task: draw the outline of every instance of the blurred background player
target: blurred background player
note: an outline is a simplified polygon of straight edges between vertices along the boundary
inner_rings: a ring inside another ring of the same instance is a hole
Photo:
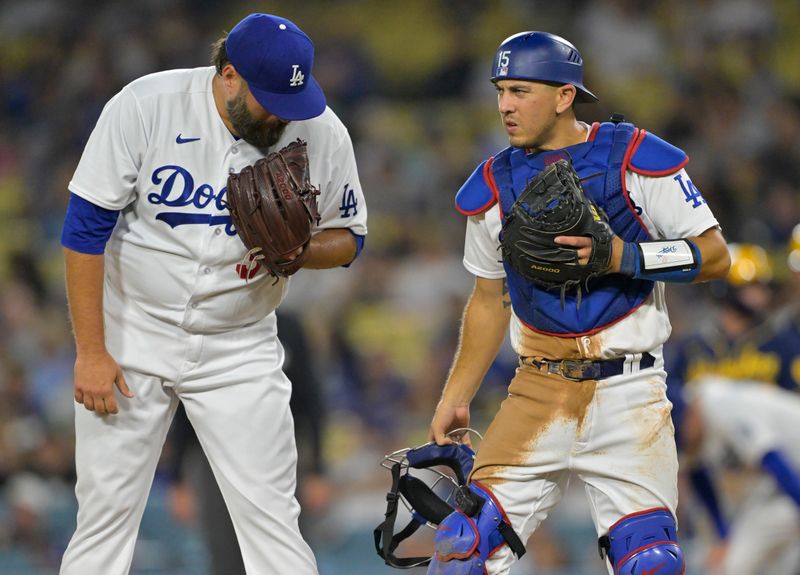
[[[686,383],[707,375],[718,375],[734,379],[750,379],[778,385],[789,390],[800,390],[800,305],[797,297],[800,291],[800,224],[794,230],[786,252],[772,256],[760,245],[739,243],[730,244],[731,268],[725,280],[711,283],[705,294],[698,294],[707,305],[702,314],[697,314],[694,329],[668,342],[665,348],[665,359],[668,369],[668,395],[673,404],[673,415],[676,420],[681,417],[681,391]],[[778,281],[773,259],[788,268]]]
[[[776,294],[780,305],[770,316],[766,322],[753,331],[742,351],[741,377],[753,377],[765,382],[775,384],[783,388],[794,391],[800,391],[800,223],[793,230],[785,256],[786,268],[780,292]],[[747,370],[748,366],[753,368],[752,373]]]
[[[692,286],[695,297],[702,298],[702,312],[693,315],[692,330],[673,336],[665,345],[664,355],[667,374],[667,395],[673,405],[672,416],[676,426],[676,438],[680,449],[681,419],[683,415],[683,399],[681,394],[687,382],[708,374],[722,375],[733,378],[748,377],[761,380],[759,371],[766,371],[766,364],[745,360],[752,355],[753,344],[747,345],[755,328],[767,318],[774,294],[772,266],[767,252],[759,245],[735,243],[728,245],[731,259],[731,266],[726,278],[701,286]]]
[[[800,572],[800,422],[800,396],[779,388],[748,380],[730,380],[716,375],[692,381],[684,391],[687,407],[682,433],[686,464],[690,467],[700,465],[718,472],[733,471],[745,484],[738,487],[745,494],[729,526],[720,508],[710,509],[721,543],[709,556],[709,573],[716,575],[792,575]],[[730,506],[732,500],[723,496],[722,500]],[[708,489],[714,490],[714,482],[709,480]],[[748,472],[754,472],[751,478],[746,478]]]
[[[665,355],[671,398],[688,381],[709,374],[718,374],[730,377],[742,377],[741,366],[734,361],[751,331],[768,317],[774,294],[772,266],[767,252],[760,246],[752,244],[731,243],[729,247],[731,267],[725,279],[712,282],[696,291],[707,305],[702,315],[695,316],[692,332],[666,343]]]

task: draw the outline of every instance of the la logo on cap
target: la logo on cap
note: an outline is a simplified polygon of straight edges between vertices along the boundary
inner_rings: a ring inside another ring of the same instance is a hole
[[[305,77],[300,69],[300,64],[292,64],[293,73],[289,83],[290,86],[298,86],[303,84]]]
[[[226,38],[226,50],[229,61],[244,80],[256,101],[268,112],[286,121],[305,120],[318,116],[326,110],[326,100],[323,92],[313,75],[314,46],[310,38],[291,21],[271,14],[255,13],[246,17],[229,32]]]

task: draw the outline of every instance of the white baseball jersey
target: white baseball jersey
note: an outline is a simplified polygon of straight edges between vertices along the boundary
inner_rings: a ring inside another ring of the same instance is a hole
[[[761,468],[761,461],[768,452],[777,450],[786,456],[795,471],[800,470],[800,398],[797,394],[761,382],[729,380],[721,378],[703,378],[686,389],[690,400],[699,402],[704,425],[702,452],[703,460],[712,467],[729,466],[731,453],[744,465],[757,470]],[[732,523],[723,573],[742,575],[780,575],[797,572],[800,567],[800,515],[796,503],[785,494],[771,475],[764,474],[754,485],[748,485],[745,499],[739,507]]]
[[[150,315],[193,332],[210,333],[223,331],[257,320],[273,311],[285,296],[288,280],[283,279],[273,286],[274,278],[262,271],[248,280],[237,266],[247,251],[234,231],[224,199],[228,173],[237,172],[263,156],[263,152],[230,134],[217,111],[212,94],[213,67],[175,70],[148,75],[129,84],[107,104],[87,144],[69,189],[95,205],[123,212],[106,249],[107,287],[130,299]],[[367,211],[357,173],[352,144],[346,129],[330,108],[317,118],[289,123],[274,151],[299,138],[307,142],[311,183],[319,188],[320,228],[348,228],[358,235],[366,235]]]
[[[119,413],[103,417],[76,404],[76,494],[79,502],[78,525],[62,561],[61,575],[105,574],[122,575],[129,572],[139,524],[164,440],[178,401],[182,401],[215,474],[234,523],[247,572],[317,575],[315,560],[298,527],[299,505],[295,499],[297,455],[290,407],[291,385],[282,370],[284,357],[273,312],[287,292],[288,280],[275,278],[242,262],[247,250],[233,228],[224,199],[228,174],[243,169],[263,156],[261,151],[231,135],[216,109],[212,91],[213,67],[161,72],[134,81],[108,102],[91,136],[69,188],[73,193],[103,208],[122,211],[105,251],[104,310],[106,348],[122,369],[133,398],[118,396]],[[334,113],[327,108],[319,118],[289,123],[275,150],[299,138],[307,142],[311,183],[319,189],[320,228],[346,228],[358,235],[366,235],[366,209],[348,132]]]
[[[626,186],[633,204],[642,208],[641,219],[653,239],[669,239],[696,236],[719,224],[705,202],[695,207],[684,200],[685,195],[676,175],[684,182],[690,180],[684,169],[667,177],[648,177],[630,171],[626,172]],[[636,353],[654,350],[665,342],[671,331],[664,295],[664,283],[657,282],[652,297],[627,317],[603,330],[600,334],[583,338],[592,341],[591,347],[599,350],[598,355],[602,358],[618,357],[628,353]],[[492,279],[500,279],[506,276],[499,251],[501,223],[500,207],[496,204],[485,213],[468,218],[465,244],[464,265],[475,276]],[[515,316],[511,325],[511,341],[516,353],[523,354],[520,344],[523,332],[529,330]]]

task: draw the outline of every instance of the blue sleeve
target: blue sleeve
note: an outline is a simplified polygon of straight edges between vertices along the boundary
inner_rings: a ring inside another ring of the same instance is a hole
[[[118,218],[119,211],[106,209],[92,203],[71,192],[61,238],[61,245],[80,253],[96,255],[104,253],[105,246],[113,230]]]
[[[361,252],[364,246],[365,242],[365,236],[357,234],[351,231],[352,234],[356,242],[357,248],[356,253],[353,259],[355,259]]]
[[[715,488],[710,474],[705,466],[700,465],[692,469],[690,473],[690,481],[694,491],[703,504],[709,514],[720,539],[726,539],[728,532],[728,526],[722,515]]]
[[[341,267],[349,267],[355,260],[359,255],[364,247],[365,241],[365,236],[357,234],[349,229],[356,243],[356,252],[352,260],[346,264]]]
[[[761,464],[764,469],[770,473],[785,493],[790,496],[800,508],[800,477],[784,453],[779,450],[774,450],[767,453],[762,459]]]

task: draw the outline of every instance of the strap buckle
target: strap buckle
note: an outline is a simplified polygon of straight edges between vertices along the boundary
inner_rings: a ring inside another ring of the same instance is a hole
[[[601,370],[599,362],[575,360],[562,360],[557,363],[549,363],[548,370],[552,373],[554,371],[566,379],[573,381],[582,381],[588,379],[598,379],[601,374]]]
[[[606,535],[602,535],[598,540],[598,549],[600,558],[604,560],[605,558],[609,556],[611,546],[610,543],[610,538]]]
[[[601,362],[588,360],[574,360],[570,359],[558,360],[539,359],[529,356],[520,356],[519,361],[520,365],[527,365],[550,374],[558,375],[568,380],[577,382],[589,379],[600,379],[602,376],[602,371]]]

